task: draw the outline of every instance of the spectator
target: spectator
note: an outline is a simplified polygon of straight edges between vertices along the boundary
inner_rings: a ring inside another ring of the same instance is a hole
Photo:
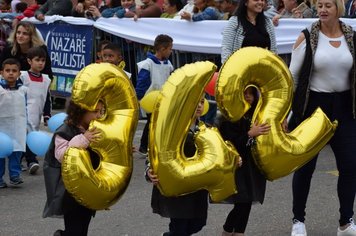
[[[278,27],[280,17],[281,18],[312,18],[313,14],[313,12],[309,6],[302,0],[282,0],[284,4],[284,9],[282,9],[281,13],[277,15],[272,18],[273,24]]]
[[[47,16],[58,15],[65,16],[69,16],[71,15],[72,7],[72,1],[70,0],[47,0],[40,8],[40,9],[35,12],[35,16],[38,20],[42,21],[45,19],[45,15]]]
[[[356,1],[354,0],[349,0],[345,2],[345,17],[350,18],[356,18]]]
[[[161,14],[161,18],[173,18],[177,16],[178,16],[178,12],[183,8],[183,6],[180,0],[164,0],[163,7],[163,13]]]
[[[224,15],[223,20],[228,20],[233,14],[236,10],[238,6],[239,2],[239,0],[222,0],[221,3],[221,10],[223,11]]]

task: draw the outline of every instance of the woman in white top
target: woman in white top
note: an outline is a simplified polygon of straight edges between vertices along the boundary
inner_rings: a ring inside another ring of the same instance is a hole
[[[301,33],[294,46],[290,68],[295,84],[295,95],[292,107],[295,124],[297,125],[312,114],[317,107],[321,107],[330,120],[338,120],[339,124],[335,134],[329,143],[334,153],[339,174],[337,189],[340,205],[340,216],[337,236],[356,235],[356,227],[353,221],[353,207],[355,198],[356,182],[356,153],[355,84],[356,79],[355,70],[355,39],[353,29],[339,20],[344,14],[344,4],[342,0],[318,0],[316,6],[319,19]],[[292,236],[300,236],[307,235],[304,222],[305,218],[305,211],[311,180],[317,161],[317,157],[295,172],[293,179],[293,221]]]

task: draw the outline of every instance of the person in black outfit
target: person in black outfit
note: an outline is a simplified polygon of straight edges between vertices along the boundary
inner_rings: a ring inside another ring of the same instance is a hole
[[[266,180],[255,164],[250,151],[251,145],[254,145],[254,138],[260,135],[267,134],[271,128],[267,123],[261,124],[255,123],[251,125],[251,121],[258,99],[258,93],[256,87],[248,87],[244,92],[245,100],[251,104],[251,107],[245,115],[238,121],[233,123],[220,116],[217,121],[217,126],[223,138],[232,142],[242,158],[242,165],[235,173],[235,182],[237,187],[238,193],[231,196],[223,202],[233,203],[234,207],[227,216],[223,229],[224,229],[222,236],[233,235],[239,236],[244,234],[248,221],[251,208],[253,202],[258,202],[263,203],[266,189]]]
[[[156,186],[159,181],[158,176],[153,174],[152,170],[147,161],[146,174],[146,180],[150,181],[154,184],[152,192],[151,205],[154,213],[158,214],[164,217],[170,218],[169,231],[162,234],[165,236],[188,236],[198,232],[206,225],[208,204],[208,192],[205,190],[200,190],[196,192],[177,197],[164,197]],[[184,146],[184,154],[188,157],[192,157],[196,151],[194,140],[194,134],[197,130],[196,123],[194,123],[188,133]],[[197,122],[203,110],[204,104],[204,98],[202,98],[198,105],[196,112]]]

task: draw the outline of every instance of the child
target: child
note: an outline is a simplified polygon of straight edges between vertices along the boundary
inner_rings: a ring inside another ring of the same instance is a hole
[[[164,217],[170,217],[169,232],[163,233],[163,236],[187,236],[199,232],[206,224],[208,204],[207,195],[207,190],[202,190],[182,196],[176,197],[166,197],[162,195],[156,186],[159,181],[159,177],[153,174],[152,169],[150,169],[148,162],[148,166],[146,169],[146,179],[150,181],[154,184],[152,192],[151,205],[154,213],[156,213]],[[203,111],[204,107],[204,96],[198,104],[195,114],[195,120],[192,124],[186,139],[184,146],[184,154],[188,157],[192,157],[196,151],[194,140],[194,134],[197,129],[196,125],[199,120],[199,118]]]
[[[97,49],[96,54],[97,58],[96,63],[98,63],[102,62],[102,52],[105,46],[111,42],[108,40],[101,40],[97,45]]]
[[[224,230],[222,236],[243,235],[247,225],[252,203],[257,201],[263,204],[266,186],[266,179],[260,172],[254,162],[250,150],[254,138],[260,135],[267,134],[271,128],[267,123],[263,124],[255,123],[251,125],[251,121],[258,99],[258,93],[256,87],[248,87],[244,92],[244,98],[252,106],[239,121],[232,123],[222,118],[222,116],[218,122],[218,128],[223,138],[232,142],[242,158],[242,167],[237,170],[235,174],[235,180],[238,191],[238,193],[231,196],[226,200],[229,203],[233,203],[234,207],[229,214],[223,227]]]
[[[124,70],[128,78],[131,78],[131,73],[128,72],[123,69],[125,68],[126,64],[125,61],[123,59],[122,53],[120,48],[117,44],[113,43],[107,43],[109,44],[105,45],[102,51],[102,62],[105,62],[110,63],[116,66],[120,69]]]
[[[8,164],[10,183],[14,185],[18,185],[24,183],[20,175],[21,171],[20,162],[22,154],[25,150],[26,144],[26,96],[27,88],[23,86],[21,80],[18,79],[20,75],[20,64],[16,59],[8,58],[2,64],[2,72],[1,72],[3,79],[0,80],[0,131],[8,135],[13,141],[13,152],[8,158]],[[5,159],[0,157],[0,188],[6,188],[7,184],[3,179],[5,172]]]
[[[67,109],[68,115],[64,124],[58,128],[53,136],[52,141],[46,154],[44,161],[44,177],[47,196],[47,200],[43,214],[43,217],[54,217],[64,215],[64,220],[65,230],[57,230],[54,235],[71,235],[86,236],[91,218],[96,212],[79,204],[65,189],[61,175],[61,164],[65,153],[68,148],[73,147],[87,149],[91,142],[96,142],[100,137],[100,131],[94,127],[89,130],[89,125],[92,120],[99,119],[105,111],[103,102],[99,101],[94,111],[89,111],[82,108],[71,100]]]
[[[139,100],[141,100],[144,96],[147,93],[154,90],[160,90],[162,86],[168,78],[173,70],[173,67],[171,63],[168,59],[172,52],[173,43],[173,39],[167,35],[161,34],[156,37],[154,42],[154,46],[155,54],[147,53],[147,59],[137,63],[138,69],[138,75],[136,89],[136,93]],[[145,126],[142,134],[140,147],[138,152],[145,156],[147,155],[148,139],[148,131],[150,120],[150,114],[147,114],[147,122]]]
[[[46,58],[47,52],[41,47],[33,47],[28,50],[27,55],[27,61],[30,67],[29,71],[22,71],[20,77],[24,85],[29,88],[27,94],[27,120],[28,118],[27,132],[39,131],[42,114],[43,113],[45,123],[51,116],[51,98],[49,90],[50,85],[51,81],[48,75],[44,74],[41,74],[41,72],[44,68],[46,63]],[[27,162],[27,166],[30,174],[35,174],[39,168],[38,160],[36,159],[36,155],[30,151],[27,146],[25,156]]]

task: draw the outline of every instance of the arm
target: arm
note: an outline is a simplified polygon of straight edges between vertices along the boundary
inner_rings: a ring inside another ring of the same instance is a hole
[[[38,16],[46,14],[48,10],[49,6],[49,1],[47,1],[35,12],[35,16],[38,20]]]
[[[217,12],[214,8],[210,7],[207,7],[201,12],[194,14],[193,13],[192,20],[193,21],[212,20],[218,20],[219,16],[218,17]]]
[[[136,15],[139,17],[160,17],[161,13],[161,10],[155,3],[148,6],[144,9],[136,9]]]
[[[69,141],[63,138],[58,135],[56,135],[55,140],[55,158],[61,163],[62,163],[63,157],[67,149],[71,147],[83,148],[86,149],[89,145],[89,140],[83,135],[85,134],[80,134],[75,136]]]
[[[294,90],[297,88],[298,84],[298,80],[301,68],[304,61],[306,47],[306,43],[304,34],[302,33],[301,33],[296,41],[296,42],[293,47],[291,58],[291,62],[289,68],[290,71],[292,75],[294,82]]]
[[[45,103],[43,111],[43,115],[44,125],[47,126],[47,123],[49,119],[51,116],[52,104],[50,91],[48,88],[48,90]]]
[[[145,69],[141,69],[138,74],[137,82],[136,87],[136,93],[139,101],[140,100],[141,100],[150,86],[151,84],[150,73],[151,72]]]
[[[222,44],[221,63],[222,61],[222,65],[227,59],[234,51],[233,45],[234,45],[235,38],[239,36],[235,35],[237,34],[236,30],[237,26],[237,17],[231,17],[228,22],[223,32]]]
[[[73,7],[72,2],[71,0],[59,0],[61,1],[56,1],[56,2],[52,8],[47,11],[45,15],[56,15],[67,16],[71,15],[72,7]]]

